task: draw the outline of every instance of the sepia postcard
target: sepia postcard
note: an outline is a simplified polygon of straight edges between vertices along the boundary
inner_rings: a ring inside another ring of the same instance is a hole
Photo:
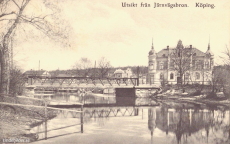
[[[38,144],[187,144],[230,144],[230,0],[104,0],[0,0],[0,144],[16,143],[21,144],[29,143]]]

